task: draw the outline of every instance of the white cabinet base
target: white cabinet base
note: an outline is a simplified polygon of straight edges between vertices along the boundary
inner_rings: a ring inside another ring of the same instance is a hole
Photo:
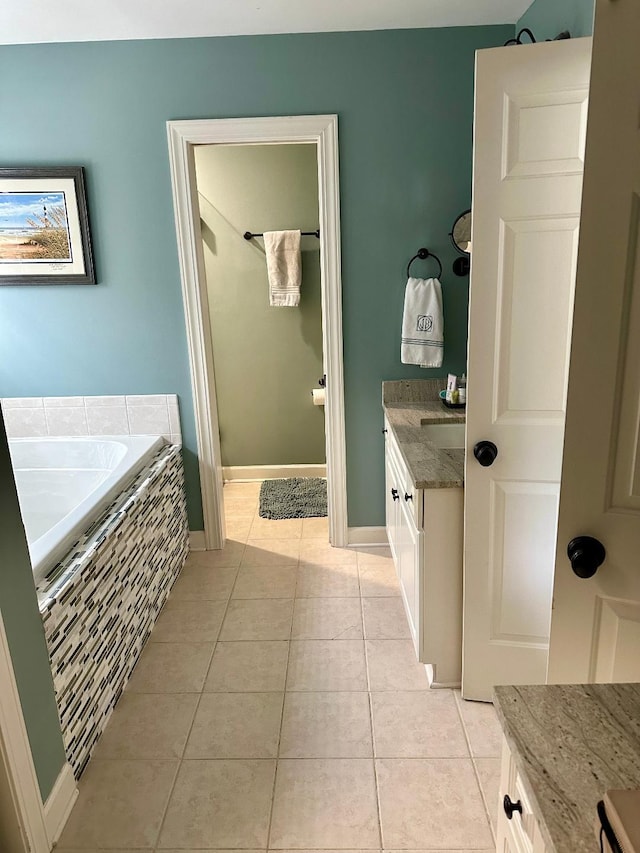
[[[459,687],[461,680],[462,652],[462,558],[463,536],[463,488],[421,490],[415,488],[390,426],[386,422],[385,473],[385,499],[387,534],[400,584],[403,602],[418,660],[426,665],[430,686],[434,688]]]

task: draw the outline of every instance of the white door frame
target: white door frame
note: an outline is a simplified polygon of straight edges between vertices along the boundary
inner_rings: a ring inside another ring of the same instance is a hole
[[[25,839],[24,853],[28,850],[32,853],[49,853],[51,846],[47,829],[45,811],[42,801],[23,715],[3,621],[0,613],[0,763],[0,772],[6,773],[13,802],[13,809]],[[11,805],[7,803],[2,806],[11,810]]]
[[[233,119],[206,119],[167,122],[171,175],[195,414],[206,549],[221,548],[224,542],[224,521],[222,517],[222,476],[211,336],[193,150],[195,145],[224,144],[316,143],[318,168],[323,351],[324,367],[327,378],[325,421],[329,528],[330,543],[335,546],[347,545],[346,456],[342,338],[342,312],[337,123],[337,115],[318,115]]]

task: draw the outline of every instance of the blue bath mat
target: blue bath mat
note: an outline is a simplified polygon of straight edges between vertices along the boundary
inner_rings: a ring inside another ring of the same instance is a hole
[[[275,479],[263,481],[260,492],[259,513],[260,517],[275,520],[327,516],[327,487],[326,480],[322,478],[297,478]]]

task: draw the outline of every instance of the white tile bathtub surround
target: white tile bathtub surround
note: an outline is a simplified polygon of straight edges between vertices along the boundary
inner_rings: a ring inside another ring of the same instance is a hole
[[[165,435],[170,434],[169,417],[166,403],[163,405],[131,405],[127,407],[130,429],[134,434],[154,434]]]
[[[2,404],[3,410],[29,408],[44,408],[44,398],[28,397],[22,398],[6,398],[2,399]]]
[[[49,407],[45,406],[45,412],[49,436],[87,436],[88,432],[86,412],[84,406],[66,406],[55,406]]]
[[[1,400],[7,431],[10,438],[72,435],[160,435],[173,444],[182,444],[178,400],[177,395],[115,395],[88,397],[77,396],[33,398],[5,398]]]
[[[44,407],[24,407],[6,408],[3,403],[3,414],[7,433],[10,438],[25,437],[40,437],[48,435],[48,430]]]

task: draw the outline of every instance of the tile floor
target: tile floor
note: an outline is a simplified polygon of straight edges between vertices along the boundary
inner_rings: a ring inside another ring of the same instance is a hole
[[[125,692],[80,783],[80,795],[55,853],[218,851],[360,851],[488,851],[495,848],[491,825],[496,811],[501,733],[492,706],[463,702],[456,690],[429,691],[423,668],[416,663],[388,549],[331,549],[327,544],[327,519],[266,521],[257,517],[258,484],[231,484],[225,487],[228,543],[223,552],[191,553]]]

